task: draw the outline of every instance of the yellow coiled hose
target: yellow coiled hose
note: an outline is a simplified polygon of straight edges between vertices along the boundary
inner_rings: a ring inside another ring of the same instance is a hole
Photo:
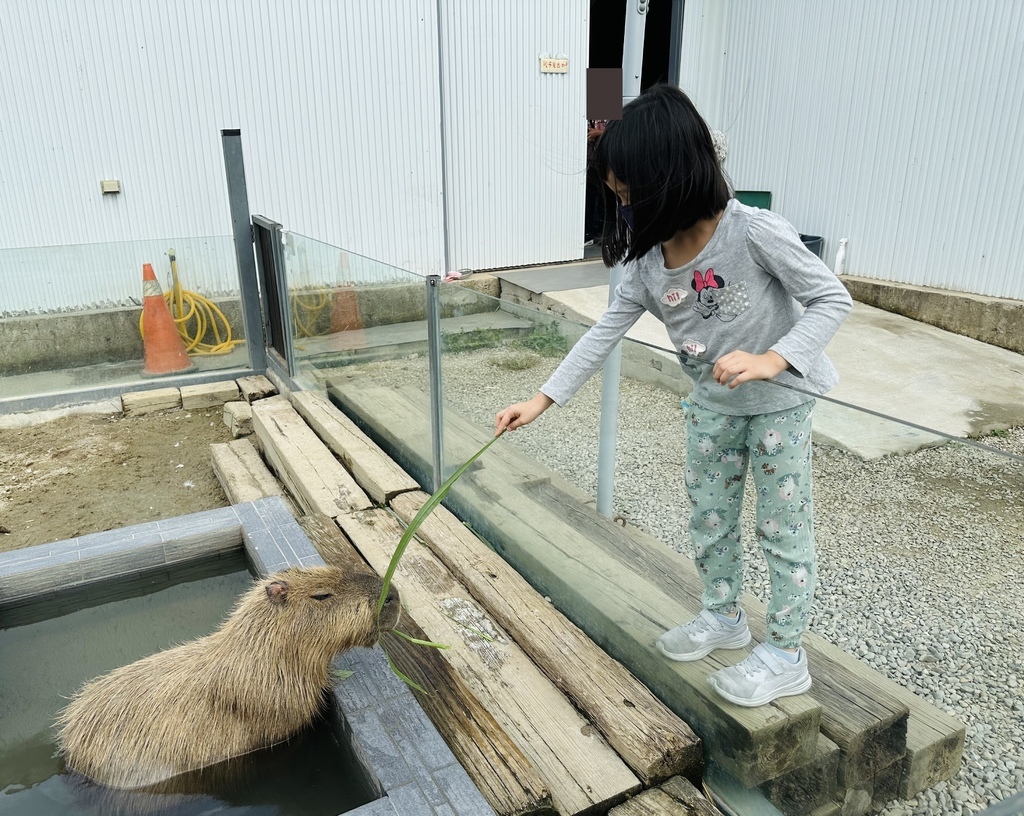
[[[187,352],[202,355],[228,354],[237,345],[244,343],[245,339],[232,339],[232,330],[223,312],[210,300],[194,292],[183,290],[178,279],[175,253],[173,249],[168,251],[172,274],[172,288],[163,294]],[[212,332],[212,343],[203,342],[208,332]],[[140,314],[139,327],[140,335],[143,335],[143,319]]]

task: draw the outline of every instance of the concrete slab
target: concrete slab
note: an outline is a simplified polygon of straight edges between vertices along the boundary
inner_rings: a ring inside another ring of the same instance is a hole
[[[815,419],[816,440],[842,448],[868,460],[944,443],[944,437],[911,427],[907,422],[959,438],[977,437],[998,429],[1024,425],[1024,355],[857,302],[854,309],[826,350],[840,372],[841,382],[828,396],[855,407],[846,407],[820,400]],[[511,297],[578,322],[593,323],[607,307],[608,285],[571,289],[557,289],[558,267],[549,267],[546,277],[534,270],[533,284],[543,288],[532,294],[509,286]],[[673,351],[663,324],[651,315],[644,315],[626,337]],[[512,283],[512,276],[497,272],[497,276]],[[574,270],[567,279],[574,280],[577,274]]]
[[[577,262],[547,266],[505,270],[492,273],[497,278],[521,286],[534,292],[546,292],[588,288],[594,286],[607,285],[608,271],[601,260],[586,260]]]

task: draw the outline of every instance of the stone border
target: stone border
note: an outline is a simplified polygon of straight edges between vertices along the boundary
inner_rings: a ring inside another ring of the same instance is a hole
[[[275,496],[251,502],[0,554],[0,606],[22,605],[34,598],[119,577],[137,577],[138,573],[221,555],[235,554],[242,548],[261,577],[290,566],[312,566],[324,563],[280,497]],[[371,649],[353,648],[336,661],[336,666],[355,673],[333,687],[343,730],[349,735],[353,752],[375,777],[383,797],[349,812],[355,816],[493,816],[493,812],[406,685],[391,672],[380,646]]]

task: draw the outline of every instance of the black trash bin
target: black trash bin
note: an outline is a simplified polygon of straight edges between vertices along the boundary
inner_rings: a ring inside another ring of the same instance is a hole
[[[800,234],[800,238],[806,247],[813,253],[821,259],[822,245],[822,236],[817,236]]]

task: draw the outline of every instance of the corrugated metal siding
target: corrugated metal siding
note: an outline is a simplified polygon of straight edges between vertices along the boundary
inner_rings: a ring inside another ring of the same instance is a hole
[[[534,264],[582,257],[584,222],[586,148],[586,69],[589,57],[588,0],[518,0],[514,2],[481,2],[477,0],[441,0],[447,188],[451,263],[456,268],[488,268]],[[569,58],[568,74],[541,74],[539,58],[543,54]]]
[[[1024,4],[1011,0],[985,2],[800,0],[783,3],[753,3],[730,0],[686,0],[680,81],[713,127],[725,131],[729,144],[728,171],[737,189],[772,190],[774,207],[802,232],[825,237],[824,256],[831,267],[840,237],[849,238],[847,271],[854,275],[1024,300],[1024,208],[1024,107]]]
[[[141,4],[131,0],[19,0],[3,4],[0,60],[0,244],[0,311],[41,308],[40,298],[15,285],[21,278],[71,281],[64,297],[48,292],[46,302],[71,307],[139,296],[141,263],[129,278],[113,271],[109,247],[94,247],[92,253],[56,254],[70,260],[58,268],[33,266],[33,253],[7,254],[7,248],[94,244],[161,238],[162,250],[191,238],[230,233],[220,130],[241,128],[251,207],[300,232],[420,273],[443,272],[437,0],[397,0],[385,3],[342,3],[307,0],[176,0]],[[196,270],[186,285],[198,291],[237,289],[237,282],[219,270]],[[119,178],[124,192],[114,197],[100,195],[100,179]],[[88,291],[88,300],[75,299],[72,288]]]

